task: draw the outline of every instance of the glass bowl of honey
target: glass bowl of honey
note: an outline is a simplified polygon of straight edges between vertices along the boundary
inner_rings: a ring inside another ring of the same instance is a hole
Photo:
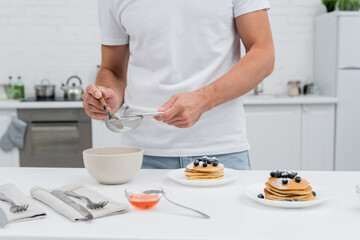
[[[132,187],[125,189],[125,195],[128,200],[132,206],[136,209],[142,210],[146,210],[154,208],[160,200],[162,196],[161,192],[163,192],[163,189],[159,187],[149,187],[145,188],[139,187]]]

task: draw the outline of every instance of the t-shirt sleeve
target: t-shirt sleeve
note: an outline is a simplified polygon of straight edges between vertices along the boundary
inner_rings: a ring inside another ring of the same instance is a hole
[[[241,15],[252,12],[265,9],[270,9],[270,4],[268,0],[233,0],[233,2],[234,18],[235,18]]]
[[[98,0],[99,22],[101,33],[101,44],[106,45],[124,45],[129,43],[129,37],[124,28],[121,24],[119,16],[116,13],[116,9],[114,5],[112,0]]]

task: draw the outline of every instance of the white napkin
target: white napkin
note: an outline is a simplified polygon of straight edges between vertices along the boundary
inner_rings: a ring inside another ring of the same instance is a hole
[[[108,204],[104,207],[99,209],[93,210],[86,208],[87,202],[85,200],[67,196],[75,202],[79,204],[84,207],[93,215],[94,219],[106,216],[128,212],[129,208],[129,204],[120,203],[102,195],[94,190],[85,185],[80,183],[66,185],[55,189],[46,189],[42,187],[38,186],[33,187],[30,192],[33,197],[38,200],[43,202],[48,205],[61,214],[73,221],[76,222],[84,220],[84,217],[80,213],[60,199],[50,193],[54,190],[69,191],[73,191],[77,194],[88,197],[92,201],[96,203],[103,201],[108,201]]]
[[[29,200],[15,185],[11,184],[5,184],[0,186],[0,192],[4,194],[18,205],[29,204],[29,205],[26,211],[24,211],[17,213],[13,213],[9,211],[9,210],[11,206],[8,202],[0,201],[0,206],[7,216],[9,224],[11,222],[15,222],[24,221],[42,218],[46,216],[46,213],[41,209],[31,202]]]

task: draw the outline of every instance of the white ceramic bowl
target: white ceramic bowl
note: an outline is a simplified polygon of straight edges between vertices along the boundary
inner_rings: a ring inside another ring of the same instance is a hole
[[[129,147],[106,147],[104,148],[98,148],[88,149],[83,152],[83,158],[85,167],[90,175],[100,182],[102,184],[122,184],[128,182],[137,172],[141,167],[143,159],[143,150],[139,148]]]

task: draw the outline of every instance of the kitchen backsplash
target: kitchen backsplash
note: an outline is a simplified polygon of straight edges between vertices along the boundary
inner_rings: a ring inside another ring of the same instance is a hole
[[[45,78],[49,78],[52,83],[56,85],[56,90],[57,96],[62,96],[63,92],[60,89],[61,83],[64,83],[70,75],[78,75],[85,82],[84,86],[95,78],[96,70],[96,65],[100,63],[100,50],[99,31],[97,15],[97,0],[0,0],[0,27],[1,31],[0,44],[0,82],[7,82],[8,75],[21,75],[26,88],[26,96],[35,96],[33,85],[40,83],[41,79]]]
[[[60,85],[71,75],[75,74],[82,78],[85,86],[94,80],[96,73],[96,67],[100,62],[100,51],[99,32],[97,13],[97,0],[0,0],[0,83],[6,83],[9,75],[16,77],[20,74],[26,87],[26,97],[34,96],[33,85],[38,84],[42,78],[49,78],[51,82],[57,86],[57,96],[62,96]],[[325,8],[321,4],[321,0],[269,0],[273,7],[269,12],[273,33],[276,51],[276,65],[274,73],[264,81],[264,92],[270,94],[286,94],[286,81],[297,79],[307,83],[313,81],[314,71],[314,17],[325,12]]]

